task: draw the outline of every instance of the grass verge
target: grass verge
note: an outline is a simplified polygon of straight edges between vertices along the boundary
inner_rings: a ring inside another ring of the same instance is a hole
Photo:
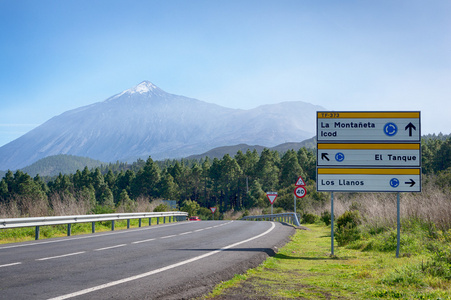
[[[451,299],[451,284],[449,280],[428,275],[421,267],[428,258],[426,254],[419,254],[396,258],[394,252],[364,251],[342,247],[335,248],[335,256],[330,257],[330,227],[319,225],[309,225],[309,230],[297,230],[290,243],[281,248],[275,256],[269,258],[260,266],[241,275],[237,275],[231,280],[220,284],[208,295],[203,299]]]

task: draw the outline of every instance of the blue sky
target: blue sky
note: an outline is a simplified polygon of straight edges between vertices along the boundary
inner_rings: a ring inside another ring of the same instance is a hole
[[[97,1],[89,0],[41,1],[0,0],[0,147],[51,118],[68,110],[104,100],[145,80],[149,80],[167,92],[186,96],[232,108],[251,109],[261,105],[286,101],[302,101],[322,106],[329,110],[402,110],[420,110],[422,114],[422,133],[451,133],[451,1],[382,0],[374,1],[302,1],[191,0],[133,1]]]

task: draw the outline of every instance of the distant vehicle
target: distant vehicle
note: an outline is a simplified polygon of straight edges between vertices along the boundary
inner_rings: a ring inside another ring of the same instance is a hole
[[[193,216],[189,218],[189,221],[201,221],[201,219],[197,216]]]

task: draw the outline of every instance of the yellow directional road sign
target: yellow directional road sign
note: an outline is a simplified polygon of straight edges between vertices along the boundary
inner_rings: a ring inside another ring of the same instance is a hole
[[[419,167],[421,163],[420,143],[411,144],[405,143],[401,144],[381,143],[378,144],[374,143],[317,143],[317,166],[363,166],[386,167]]]
[[[317,190],[320,191],[365,192],[421,192],[421,168],[327,168],[317,167]]]
[[[368,141],[389,142],[420,142],[421,138],[420,127],[420,112],[329,112],[317,112],[317,138],[318,142]]]

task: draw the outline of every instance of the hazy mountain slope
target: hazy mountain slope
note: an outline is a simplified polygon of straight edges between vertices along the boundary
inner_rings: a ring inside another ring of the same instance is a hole
[[[194,99],[167,93],[150,83],[145,81],[131,89],[127,90],[104,101],[69,111],[53,118],[28,133],[0,148],[0,170],[23,168],[42,158],[53,155],[66,154],[87,157],[105,162],[126,161],[133,161],[140,157],[152,156],[153,159],[177,158],[204,152],[216,147],[243,143],[250,144],[258,144],[270,147],[286,142],[298,142],[312,137],[315,133],[315,112],[324,108],[301,102],[288,102],[272,105],[267,105],[249,110],[230,109]]]
[[[267,147],[259,145],[252,145],[242,144],[230,146],[217,147],[206,152],[201,154],[193,155],[186,158],[191,159],[201,159],[207,157],[211,159],[215,158],[222,159],[224,155],[229,154],[232,158],[236,155],[239,150],[246,154],[247,150],[253,151],[254,149],[260,154],[265,148],[269,148],[270,150],[277,151],[281,154],[283,154],[287,151],[292,149],[296,151],[303,147],[310,149],[314,149],[316,146],[316,137],[300,142],[293,142],[285,143],[272,147]]]
[[[58,155],[54,156],[50,156],[39,160],[32,164],[20,170],[26,173],[33,177],[38,174],[41,176],[54,176],[60,174],[74,174],[78,170],[82,170],[86,167],[90,169],[106,164],[99,161],[84,157],[80,157],[71,155]]]

